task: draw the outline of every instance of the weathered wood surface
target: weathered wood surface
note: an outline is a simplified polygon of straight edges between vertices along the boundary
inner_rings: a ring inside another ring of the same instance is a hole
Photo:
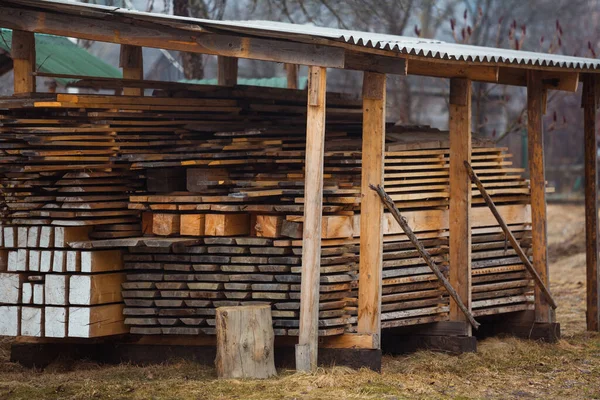
[[[276,375],[274,360],[274,336],[272,324],[270,305],[255,305],[253,306],[221,307],[216,309],[216,322],[217,354],[215,362],[218,377],[228,379],[241,379],[239,378],[264,379]]]
[[[36,69],[36,59],[35,38],[33,33],[19,30],[13,30],[12,41],[11,56],[13,60],[14,84],[14,94],[32,93],[36,91],[36,77],[31,75]]]
[[[527,80],[527,113],[528,123],[527,127],[528,137],[528,150],[531,194],[532,216],[532,235],[533,265],[546,286],[549,285],[549,280],[547,254],[547,232],[546,199],[545,195],[546,187],[544,157],[543,123],[542,119],[545,107],[545,93],[540,72],[528,71]],[[536,288],[535,308],[537,322],[554,322],[555,315],[546,298],[540,289]]]
[[[486,203],[492,212],[498,223],[502,229],[519,257],[530,273],[533,277],[536,284],[543,293],[552,308],[557,308],[557,304],[551,294],[549,290],[531,263],[531,262],[521,247],[498,211],[494,203],[469,163],[465,161],[464,165],[470,178],[481,193]]]
[[[321,251],[321,229],[323,194],[323,179],[324,157],[326,98],[326,69],[319,67],[310,67],[308,80],[307,121],[306,139],[304,220],[303,231],[302,268],[299,341],[296,352],[296,369],[302,371],[314,370],[317,365],[318,339],[318,326],[319,290]]]
[[[465,317],[476,330],[480,325],[473,317],[469,309],[463,302],[460,296],[425,249],[414,234],[406,221],[395,206],[393,201],[385,192],[381,186],[371,186],[371,189],[375,191],[379,196],[381,200],[392,214],[396,220],[401,226],[421,256],[434,273],[437,278],[442,284],[456,303],[458,307]]]
[[[363,78],[363,115],[361,195],[360,248],[358,298],[358,332],[364,334],[372,334],[379,335],[381,328],[381,291],[383,266],[383,206],[377,194],[370,190],[368,185],[383,185],[384,179],[385,118],[386,100],[386,75],[365,72]]]
[[[300,333],[305,181],[315,178],[305,172],[307,93],[299,90],[176,84],[172,87],[126,79],[117,84],[156,89],[154,97],[57,94],[0,99],[1,147],[7,154],[0,168],[7,176],[5,191],[16,189],[5,198],[11,223],[0,230],[7,272],[31,277],[20,282],[18,303],[2,305],[13,330],[19,333],[21,307],[39,307],[40,299],[60,292],[60,281],[49,295],[46,277],[127,271],[122,287],[125,322],[133,334],[215,336],[215,309],[221,306],[271,304],[274,334],[294,342]],[[361,219],[362,103],[344,96],[327,93],[327,133],[323,144],[322,219],[315,232],[320,234],[318,291],[314,291],[320,346],[349,346],[376,350],[378,334],[345,337],[358,331],[358,287]],[[415,234],[442,270],[448,265],[448,226],[449,163],[448,134],[424,127],[394,127],[386,150],[383,179],[390,196],[415,229]],[[448,296],[395,220],[385,213],[381,273],[381,324],[385,329],[448,320]],[[506,237],[487,208],[478,206],[472,210],[473,314],[477,316],[531,309],[531,280],[515,251],[506,247]],[[521,169],[511,168],[510,155],[484,141],[474,141],[472,163],[494,200],[504,204],[498,209],[524,249],[531,248],[529,194]],[[179,224],[168,225],[172,236],[152,236],[153,214],[179,216]],[[44,335],[69,335],[66,324],[44,324]],[[110,256],[94,256],[113,248],[126,248],[123,263],[114,263]],[[53,315],[71,317],[68,304],[42,305]],[[243,219],[243,232],[227,231],[225,220]],[[222,218],[213,225],[213,235],[206,234],[207,219]],[[472,202],[481,206],[485,200],[475,190]],[[407,139],[428,132],[425,141]],[[81,147],[83,142],[104,145]]]
[[[472,153],[471,142],[471,81],[463,78],[455,78],[450,80],[450,97],[449,114],[450,148],[449,171],[450,176],[449,211],[450,224],[449,229],[449,243],[450,267],[449,280],[467,310],[471,311],[472,305],[471,238],[471,185],[463,162],[471,162]],[[467,317],[458,302],[454,298],[450,302],[450,320],[455,321],[464,321]]]
[[[218,84],[224,86],[234,86],[237,84],[238,70],[238,59],[234,57],[228,57],[218,56]]]
[[[600,269],[598,265],[599,244],[598,223],[598,162],[597,157],[598,153],[597,134],[597,115],[599,90],[598,85],[600,81],[595,75],[585,75],[583,79],[583,86],[582,103],[584,119],[585,193],[586,237],[586,316],[587,331],[600,331]]]
[[[142,80],[144,74],[143,61],[142,48],[137,46],[121,45],[120,50],[120,58],[119,65],[122,69],[124,79]],[[127,96],[141,96],[144,94],[142,88],[129,88],[127,87],[123,89],[123,94]]]

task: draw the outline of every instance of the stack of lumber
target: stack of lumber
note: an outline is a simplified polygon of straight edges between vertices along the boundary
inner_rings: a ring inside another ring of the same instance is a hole
[[[265,127],[259,137],[260,151],[247,140],[257,133],[248,130],[214,135],[235,138],[219,152],[219,159],[211,158],[212,152],[197,155],[196,160],[207,158],[201,169],[196,162],[177,164],[178,170],[146,170],[150,193],[131,196],[130,208],[143,211],[143,231],[148,235],[162,237],[193,237],[198,239],[191,256],[167,246],[164,255],[156,254],[156,248],[132,247],[126,261],[127,269],[136,269],[124,284],[127,320],[134,332],[144,334],[213,333],[215,307],[222,305],[238,305],[268,302],[274,310],[273,320],[277,335],[296,335],[298,324],[301,255],[304,143],[298,139],[294,152],[281,150],[292,142]],[[321,271],[320,335],[330,335],[355,331],[360,227],[360,152],[354,148],[359,142],[351,136],[338,134],[326,141]],[[402,134],[388,141],[385,164],[385,187],[435,259],[448,270],[448,152],[447,134],[428,129],[430,139],[406,141]],[[386,214],[384,254],[383,328],[444,320],[448,318],[449,301],[447,294],[394,221]],[[531,281],[512,249],[506,247],[503,234],[478,193],[473,190],[474,307],[477,315],[531,309]],[[484,141],[474,141],[473,165],[491,192],[503,215],[527,249],[530,218],[528,182],[519,175],[522,170],[511,168],[508,154]],[[172,193],[158,193],[169,182]],[[404,128],[413,139],[421,134]],[[242,154],[236,153],[243,145],[249,149]],[[202,309],[193,309],[193,304],[202,304]]]
[[[121,250],[85,251],[68,248],[69,241],[89,240],[90,227],[62,227],[44,226],[40,229],[36,226],[5,226],[0,231],[0,281],[0,336],[28,336],[58,338],[73,337],[89,338],[127,332],[122,316],[123,304],[120,287],[125,278],[122,268]]]
[[[127,274],[127,281],[123,283],[126,323],[132,326],[131,332],[141,334],[215,334],[215,311],[217,307],[256,304],[272,304],[274,329],[277,335],[298,335],[301,257],[289,247],[276,246],[273,239],[246,236],[232,237],[222,236],[201,238],[194,246],[164,248],[142,247],[130,248],[130,253],[125,255],[125,268],[133,270]],[[344,309],[355,304],[355,300],[350,299],[357,268],[354,256],[332,254],[323,257],[320,306],[320,335],[342,334],[354,321]]]
[[[0,99],[0,150],[2,154],[0,165],[0,192],[2,196],[2,228],[0,232],[0,245],[6,258],[0,278],[0,310],[2,321],[0,335],[48,337],[52,338],[79,337],[85,338],[127,333],[122,314],[123,305],[120,287],[123,280],[121,250],[85,251],[70,249],[69,243],[84,240],[134,236],[142,234],[139,213],[127,207],[130,192],[143,188],[143,176],[130,170],[129,164],[118,160],[119,139],[115,127],[84,105],[68,105],[59,100],[61,95],[36,95],[29,97]]]
[[[3,230],[6,282],[19,288],[11,298],[0,298],[0,312],[14,319],[16,328],[0,334],[60,336],[62,331],[43,323],[64,310],[65,336],[95,336],[125,332],[140,334],[215,334],[215,309],[220,306],[270,304],[276,335],[297,335],[299,324],[305,148],[306,93],[302,91],[248,88],[201,87],[195,91],[162,90],[153,97],[75,95],[55,95],[0,100],[0,147],[7,159],[0,166],[4,208],[3,223],[12,243]],[[319,335],[336,335],[356,330],[360,222],[361,152],[361,102],[328,93],[323,202]],[[384,187],[436,261],[448,274],[448,243],[449,149],[447,133],[430,128],[387,126]],[[386,328],[447,320],[449,305],[447,293],[389,214],[385,214],[384,235],[382,328]],[[532,309],[532,281],[474,186],[472,215],[473,305],[475,316]],[[472,165],[525,250],[531,248],[529,186],[520,169],[512,168],[509,154],[485,140],[474,139]],[[55,292],[55,275],[65,278],[64,304],[40,303],[41,293]],[[82,334],[71,326],[71,316],[89,326],[93,318],[105,318],[108,328]],[[94,270],[81,260],[116,256],[115,249],[124,249],[122,262],[110,261],[111,267]],[[70,308],[82,308],[77,296],[102,301],[85,304],[89,314],[84,318]],[[67,229],[85,229],[85,236],[56,242]],[[33,314],[36,324],[23,327]]]
[[[205,93],[195,93],[195,99],[185,95],[175,98],[161,97],[99,96],[62,94],[0,99],[0,148],[5,157],[0,169],[2,175],[3,225],[18,237],[31,237],[28,242],[6,246],[7,282],[17,281],[18,297],[0,299],[10,316],[12,328],[3,334],[57,337],[74,336],[90,337],[123,332],[122,318],[108,318],[108,313],[121,316],[122,300],[120,289],[124,274],[78,267],[81,261],[123,245],[117,241],[141,235],[142,221],[138,207],[128,207],[129,195],[137,191],[162,193],[177,190],[178,179],[161,179],[155,175],[156,167],[169,167],[168,172],[176,171],[173,166],[187,165],[201,167],[223,165],[235,168],[249,151],[268,147],[271,152],[258,168],[238,168],[237,180],[252,181],[258,173],[271,174],[279,157],[290,157],[289,173],[302,175],[302,160],[292,159],[303,145],[306,95],[301,92],[237,89],[224,91],[218,87],[207,87]],[[333,121],[337,118],[355,133],[360,132],[360,103],[334,94],[330,100]],[[268,263],[276,272],[299,268],[298,257],[273,258],[288,253],[269,249],[260,254],[256,265]],[[214,215],[216,234],[240,234],[250,223],[242,215]],[[212,203],[217,210],[227,205],[230,184],[199,189],[203,195],[213,195]],[[49,281],[53,293],[56,282],[55,274],[60,274],[66,285],[58,295],[62,300],[46,302],[38,298]],[[69,249],[70,244],[92,239],[113,241],[106,251]],[[81,305],[79,298],[86,293],[88,298],[100,298],[99,302],[92,303],[87,321],[72,307]],[[79,333],[74,324],[92,325],[94,319],[108,322],[109,329]],[[200,224],[195,205],[193,196],[181,201],[195,224]],[[58,239],[59,232],[82,228],[74,240]],[[292,200],[301,191],[295,190],[288,202],[300,216],[303,208]],[[169,208],[164,204],[152,208],[169,212],[176,203],[170,201]],[[287,128],[277,130],[272,126],[285,118]],[[92,292],[94,288],[119,296],[99,296]],[[237,269],[249,270],[250,255]],[[178,218],[173,213],[162,216],[166,228],[169,218]],[[265,298],[282,298],[281,294],[265,292]],[[283,314],[282,329],[293,327]],[[45,314],[64,329],[50,326]],[[63,317],[56,319],[56,303],[60,306]],[[348,133],[340,129],[340,147]],[[79,284],[83,278],[90,279],[94,286]],[[112,263],[113,270],[122,270],[122,263]],[[210,253],[221,256],[217,247],[210,247]],[[332,326],[344,325],[345,321],[331,321]],[[269,181],[279,180],[281,175],[273,174]],[[127,262],[126,266],[138,271],[139,267]],[[245,299],[239,286],[237,298]],[[42,241],[33,238],[40,234],[45,237]],[[219,219],[227,219],[226,225],[220,225]],[[154,190],[152,182],[158,182],[159,188]],[[147,168],[149,173],[147,181],[143,174]],[[156,215],[158,230],[161,215]],[[295,281],[288,277],[288,286]],[[235,271],[234,265],[226,272]]]

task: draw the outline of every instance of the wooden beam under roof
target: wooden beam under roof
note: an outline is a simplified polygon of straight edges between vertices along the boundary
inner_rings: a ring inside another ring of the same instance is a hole
[[[486,82],[493,83],[498,82],[499,70],[498,66],[461,65],[449,63],[433,63],[423,60],[409,60],[407,74],[410,75],[415,75],[444,78],[463,78],[472,81]]]
[[[0,26],[12,29],[92,40],[145,47],[160,48],[172,50],[250,59],[337,68],[344,68],[344,50],[318,45],[276,40],[252,38],[191,31],[139,21],[103,20],[72,15],[15,8],[1,6],[0,11]]]
[[[551,90],[559,90],[573,92],[577,91],[579,80],[579,73],[572,71],[541,71],[540,73],[544,89]],[[500,67],[499,72],[498,83],[501,84],[527,87],[527,70],[509,67]]]

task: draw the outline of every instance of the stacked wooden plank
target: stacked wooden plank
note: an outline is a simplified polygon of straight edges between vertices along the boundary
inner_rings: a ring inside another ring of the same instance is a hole
[[[73,241],[89,240],[90,227],[55,227],[41,226],[5,226],[0,231],[0,243],[2,247],[0,261],[0,310],[3,322],[0,326],[0,335],[62,338],[67,337],[81,337],[85,338],[126,333],[122,315],[123,305],[120,287],[125,277],[122,271],[122,256],[120,250],[86,251],[70,249],[67,244]]]
[[[303,181],[302,165],[304,153],[299,140],[292,158],[282,158],[283,152],[276,146],[286,146],[285,137],[276,138],[267,128],[261,137],[261,150],[251,149],[242,155],[227,152],[236,150],[236,142],[231,140],[231,149],[224,147],[217,162],[199,167],[195,165],[186,169],[185,191],[132,196],[130,207],[147,212],[144,233],[161,236],[192,236],[202,240],[202,255],[190,258],[170,249],[168,258],[185,257],[186,265],[175,264],[174,268],[184,268],[184,277],[149,270],[130,275],[126,288],[145,287],[149,292],[131,291],[127,314],[136,333],[212,333],[213,318],[190,320],[160,319],[161,314],[177,312],[163,307],[177,305],[179,310],[187,308],[184,300],[161,302],[162,296],[198,296],[186,282],[169,282],[176,279],[200,280],[220,279],[222,284],[210,283],[211,296],[220,296],[218,302],[205,300],[203,314],[211,316],[218,305],[268,301],[275,311],[274,320],[277,334],[297,334],[299,302],[293,302],[293,312],[286,313],[292,320],[285,323],[279,308],[292,306],[289,300],[298,295],[299,285],[281,285],[281,280],[299,283],[301,261],[287,255],[301,256]],[[333,313],[321,314],[321,336],[355,330],[360,221],[360,154],[349,147],[326,151],[322,256],[321,310],[327,310],[329,300],[343,308],[331,311],[343,316],[344,325],[332,330],[328,317]],[[423,140],[408,144],[395,140],[387,145],[385,175],[386,188],[431,253],[447,270],[448,218],[448,149],[444,147],[443,134],[436,131],[437,141]],[[384,256],[383,328],[430,322],[448,319],[448,295],[393,220],[387,216]],[[527,309],[531,307],[531,282],[512,250],[506,247],[503,235],[478,193],[474,191],[473,242],[476,315]],[[503,214],[526,248],[530,218],[528,202],[528,184],[510,164],[503,149],[492,147],[486,142],[476,142],[473,157],[475,168],[490,189]],[[284,260],[294,262],[297,267],[276,269],[270,263],[283,257],[262,257],[259,249],[245,248],[243,242],[250,240],[271,245],[265,238],[274,239],[268,254],[286,255]],[[152,257],[135,253],[127,256],[144,262],[130,264],[132,268],[145,268],[150,261],[157,270],[173,267]],[[248,130],[226,134],[247,145]],[[157,176],[170,183],[176,178],[165,171],[153,173],[146,171],[148,176]],[[343,289],[338,293],[323,294],[333,288]],[[194,259],[210,265],[199,264],[194,271]],[[325,142],[330,146],[342,145],[332,140]],[[270,296],[261,292],[268,288],[274,292]],[[168,291],[163,295],[161,287],[176,288]],[[202,274],[202,268],[210,268],[208,276]],[[185,325],[196,321],[203,325]],[[153,317],[143,318],[144,312]],[[144,309],[134,307],[142,303]]]
[[[95,337],[124,333],[128,330],[123,323],[123,304],[120,287],[123,280],[121,252],[117,250],[95,251],[72,250],[69,246],[70,242],[100,238],[114,238],[140,235],[139,213],[127,208],[129,193],[143,186],[143,177],[137,172],[130,172],[128,164],[117,160],[119,139],[115,130],[107,121],[98,119],[85,105],[69,106],[57,100],[60,95],[0,99],[0,149],[2,156],[0,166],[2,205],[1,245],[7,259],[5,271],[0,275],[0,281],[5,290],[0,290],[0,308],[3,314],[2,334],[58,338],[71,337]]]
[[[86,305],[90,315],[75,319],[89,324],[91,318],[106,318],[114,328],[84,334],[90,336],[121,333],[124,319],[132,334],[213,334],[215,309],[222,305],[270,303],[277,335],[298,335],[302,242],[306,93],[288,90],[206,87],[193,92],[161,91],[156,97],[59,95],[1,100],[0,148],[8,158],[0,166],[5,209],[2,222],[15,243],[4,244],[8,285],[18,282],[18,296],[0,300],[0,310],[21,326],[4,334],[61,335],[62,331],[41,321],[56,321],[64,308],[67,337],[78,331],[69,327],[72,307],[81,305],[72,296],[103,301]],[[328,99],[324,176],[319,335],[335,335],[356,330],[360,219],[361,129],[361,103],[333,94]],[[388,127],[385,164],[385,187],[420,239],[447,274],[448,266],[448,134],[425,127]],[[449,302],[447,294],[394,221],[387,214],[384,232],[382,328],[447,320]],[[477,316],[532,308],[531,281],[477,191],[473,190],[473,306]],[[529,188],[519,169],[512,168],[505,150],[483,140],[475,140],[472,160],[475,169],[523,246],[530,248]],[[122,263],[112,262],[112,269],[88,271],[81,260],[114,253],[115,248],[126,248]],[[61,311],[51,303],[40,303],[40,293],[54,292],[58,275],[66,280]],[[55,242],[60,229],[84,229],[88,237],[60,242]],[[37,322],[23,329],[24,316]],[[65,269],[53,269],[63,258]],[[99,286],[106,295],[92,293]]]

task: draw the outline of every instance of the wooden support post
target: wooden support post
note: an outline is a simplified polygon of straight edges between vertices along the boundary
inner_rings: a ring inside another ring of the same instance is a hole
[[[472,307],[471,272],[471,224],[470,219],[471,197],[471,183],[464,162],[470,163],[471,157],[471,81],[463,78],[452,78],[450,82],[449,124],[450,160],[449,170],[450,178],[449,217],[450,215],[449,229],[450,283],[456,290],[462,301],[470,312]],[[450,299],[450,320],[467,322],[467,318],[460,308],[457,302]],[[465,336],[471,336],[472,330],[471,325],[465,324]]]
[[[546,203],[545,193],[546,189],[544,159],[543,126],[542,120],[544,107],[545,91],[541,72],[529,70],[527,74],[528,149],[531,195],[532,219],[532,235],[533,265],[544,283],[549,288],[549,280],[547,260],[547,236]],[[554,312],[540,289],[535,287],[535,310],[536,322],[554,322]]]
[[[583,84],[582,106],[584,110],[584,141],[585,163],[585,195],[586,229],[586,256],[587,308],[586,318],[588,331],[600,331],[600,271],[598,267],[598,254],[599,250],[598,237],[598,203],[597,194],[598,190],[597,153],[598,147],[597,143],[596,114],[598,106],[598,79],[594,74],[584,75]]]
[[[287,73],[287,88],[292,89],[298,89],[298,70],[299,66],[295,64],[285,64],[285,68]]]
[[[302,371],[314,370],[317,365],[318,335],[319,290],[321,247],[321,233],[323,182],[326,94],[326,68],[309,66],[305,170],[304,214],[302,262],[299,343],[296,348],[296,369]]]
[[[218,85],[225,86],[234,86],[237,84],[238,68],[238,58],[232,57],[218,56]]]
[[[33,32],[22,31],[18,30],[13,30],[11,56],[13,60],[14,78],[14,94],[25,93],[32,93],[36,91],[36,78],[32,75],[35,71],[36,65],[35,36]]]
[[[377,193],[369,189],[369,185],[383,185],[384,169],[385,124],[386,96],[386,74],[364,72],[363,83],[363,124],[362,147],[361,202],[360,231],[360,252],[358,302],[358,333],[380,336],[381,310],[382,263],[383,257],[383,206]]]
[[[128,79],[143,80],[143,62],[142,47],[127,45],[121,45],[120,54],[120,66],[123,71],[123,78]],[[123,90],[123,94],[129,96],[143,96],[143,88],[133,88],[125,87]]]
[[[274,333],[272,324],[271,307],[267,305],[254,305],[216,308],[216,317],[217,354],[215,362],[218,378],[241,379],[247,378],[264,379],[276,375],[274,360]]]

